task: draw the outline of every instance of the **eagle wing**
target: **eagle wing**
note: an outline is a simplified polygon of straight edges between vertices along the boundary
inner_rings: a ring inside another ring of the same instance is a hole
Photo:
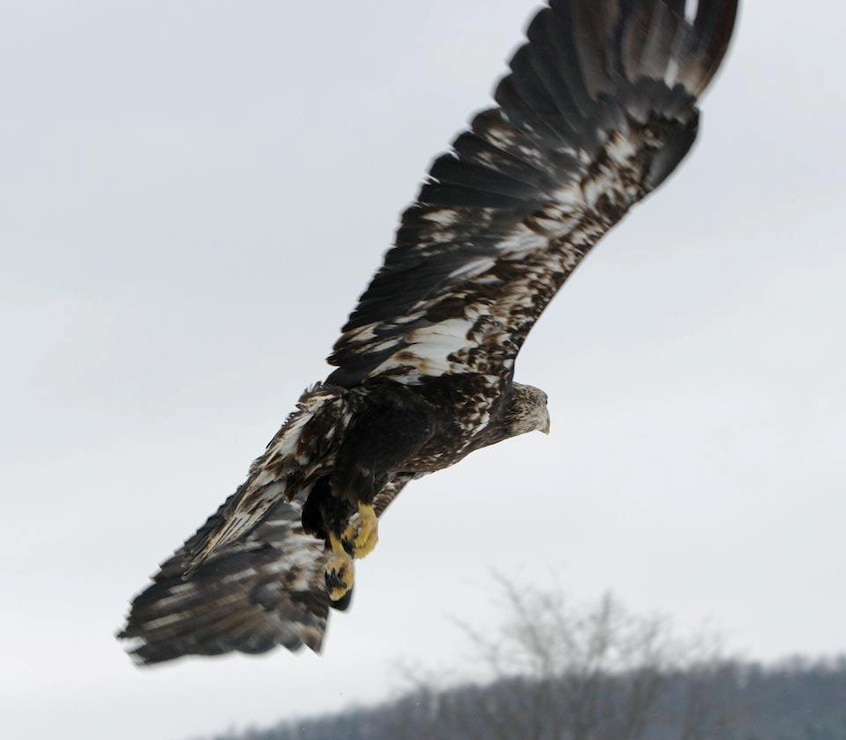
[[[328,361],[337,368],[327,381],[350,388],[380,374],[414,385],[431,376],[479,374],[500,388],[512,378],[514,361],[529,330],[560,287],[592,247],[635,203],[659,185],[684,157],[696,137],[698,117],[695,102],[714,75],[727,48],[737,11],[737,0],[700,0],[694,18],[685,18],[685,0],[554,0],[530,22],[527,43],[518,49],[494,94],[498,107],[479,113],[446,153],[435,160],[415,202],[403,214],[396,241],[341,332]]]

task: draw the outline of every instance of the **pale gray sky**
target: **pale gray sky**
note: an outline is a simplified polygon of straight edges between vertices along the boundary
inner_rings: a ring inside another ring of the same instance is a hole
[[[711,621],[734,646],[758,657],[846,651],[846,499],[846,350],[843,343],[845,254],[844,11],[834,0],[819,1],[807,15],[785,0],[746,0],[731,56],[705,103],[700,143],[679,173],[598,248],[535,328],[518,363],[518,378],[544,388],[552,398],[553,434],[519,437],[409,487],[382,525],[379,549],[359,567],[354,609],[332,620],[324,654],[184,661],[159,670],[137,671],[113,639],[129,600],[153,570],[232,491],[306,385],[326,375],[324,359],[344,319],[387,248],[400,210],[411,200],[429,162],[482,105],[537,2],[533,0],[357,0],[353,2],[34,2],[0,1],[0,245],[0,324],[3,333],[0,556],[6,567],[0,613],[0,704],[8,737],[175,739],[381,698],[394,681],[393,658],[455,667],[464,656],[451,614],[480,627],[492,621],[490,569],[543,584],[556,580],[578,601],[611,589],[633,610],[664,612],[686,629]]]

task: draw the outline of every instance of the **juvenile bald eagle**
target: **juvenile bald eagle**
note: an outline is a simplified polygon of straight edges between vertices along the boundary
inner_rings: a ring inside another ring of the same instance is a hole
[[[446,153],[435,160],[415,202],[403,214],[396,241],[344,327],[328,361],[335,367],[327,379],[306,391],[285,424],[251,467],[246,481],[162,567],[146,590],[135,598],[121,638],[132,639],[131,652],[140,663],[157,663],[189,654],[258,653],[276,647],[320,649],[330,607],[346,608],[353,582],[353,563],[376,545],[378,517],[410,480],[449,466],[475,450],[530,431],[550,429],[544,392],[513,381],[515,359],[530,329],[556,292],[603,234],[673,171],[694,143],[699,117],[695,103],[719,67],[732,33],[738,0],[699,0],[695,13],[686,17],[684,0],[550,0],[527,27],[528,42],[518,49],[494,94],[497,106],[479,113]]]

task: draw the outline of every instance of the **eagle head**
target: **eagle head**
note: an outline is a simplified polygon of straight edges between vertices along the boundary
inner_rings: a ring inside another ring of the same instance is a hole
[[[541,431],[547,435],[550,430],[550,419],[547,404],[548,398],[546,393],[541,389],[528,385],[513,383],[513,394],[503,418],[503,425],[510,432],[509,436],[515,436],[537,430]]]

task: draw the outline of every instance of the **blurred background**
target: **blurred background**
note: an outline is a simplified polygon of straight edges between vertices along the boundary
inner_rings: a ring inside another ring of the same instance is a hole
[[[113,638],[131,598],[157,565],[232,492],[307,385],[326,376],[325,356],[391,240],[400,211],[412,200],[429,163],[482,106],[537,4],[534,0],[295,2],[23,2],[0,2],[0,322],[5,350],[0,369],[0,555],[5,566],[0,611],[0,699],[9,737],[184,738],[381,700],[397,687],[397,664],[460,670],[467,643],[454,618],[483,632],[499,623],[491,573],[517,584],[556,584],[578,602],[594,603],[609,589],[636,613],[662,613],[686,631],[713,624],[734,648],[763,661],[789,654],[832,655],[845,650],[844,538],[846,464],[844,170],[843,8],[832,0],[802,12],[785,0],[746,0],[728,61],[705,100],[699,144],[677,174],[603,242],[539,321],[520,356],[516,377],[549,392],[553,434],[524,436],[474,455],[459,466],[411,485],[385,518],[377,553],[359,566],[353,609],[333,616],[323,653],[194,660],[140,672]]]

